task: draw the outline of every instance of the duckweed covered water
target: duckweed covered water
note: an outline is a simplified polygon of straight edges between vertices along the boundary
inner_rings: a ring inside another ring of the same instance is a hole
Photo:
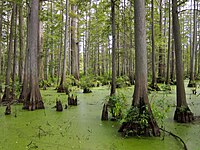
[[[183,149],[183,144],[166,134],[163,141],[163,136],[157,138],[153,137],[147,138],[142,137],[128,138],[123,137],[117,132],[121,123],[109,121],[100,121],[102,108],[104,99],[109,93],[108,87],[100,87],[92,89],[93,93],[87,94],[82,94],[81,90],[77,90],[76,93],[78,97],[78,106],[70,107],[62,112],[56,112],[54,107],[56,98],[62,99],[63,105],[67,103],[67,96],[64,94],[55,93],[57,92],[51,88],[46,91],[42,91],[43,98],[45,103],[45,110],[30,111],[22,110],[22,105],[12,105],[12,113],[9,117],[4,115],[5,107],[0,107],[0,149],[5,150],[32,150],[34,149],[45,150],[117,150],[179,150]],[[199,141],[200,135],[200,123],[184,124],[180,124],[173,122],[174,106],[170,110],[169,116],[165,121],[165,129],[169,130],[178,135],[186,142],[189,150],[200,150],[200,145]],[[200,116],[198,102],[200,97],[194,95],[190,95],[191,99],[188,98],[188,101],[191,105],[192,111]],[[127,95],[127,98],[130,102],[134,88],[128,88],[120,91],[123,92]],[[173,91],[172,94],[168,94],[167,99],[170,99],[173,105],[175,102],[175,95]],[[161,98],[163,94],[161,93],[157,93],[155,99]],[[191,93],[188,89],[187,93]]]

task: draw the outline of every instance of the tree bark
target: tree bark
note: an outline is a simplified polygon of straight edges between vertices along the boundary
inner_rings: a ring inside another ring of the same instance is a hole
[[[169,4],[168,9],[169,20],[168,25],[169,23],[168,34],[168,48],[167,63],[167,73],[166,80],[166,84],[169,85],[170,81],[170,55],[171,41],[171,8],[170,10],[171,6],[171,0],[169,0]]]
[[[119,78],[120,74],[120,24],[119,26],[120,22],[119,24],[120,20],[120,13],[119,15],[120,11],[118,9],[118,15],[116,16],[118,16],[117,20],[118,18],[117,29],[117,40],[116,38],[117,42],[117,75]]]
[[[62,78],[61,65],[62,54],[63,46],[63,27],[61,24],[60,33],[61,31],[60,42],[59,52],[58,61],[58,68],[57,72],[58,72],[57,86],[60,86],[58,84],[59,84],[61,76]],[[63,9],[61,12],[62,18],[62,23],[63,21]],[[62,0],[60,2],[62,7],[63,4],[63,1]],[[68,10],[68,7],[65,9]]]
[[[44,79],[44,64],[43,60],[44,62],[43,57],[44,59],[43,54],[43,46],[44,42],[43,39],[44,41],[43,28],[43,24],[42,20],[39,20],[38,31],[38,71],[39,81],[43,81]],[[40,1],[39,5],[39,9],[40,11],[38,12],[42,12],[42,1]]]
[[[164,83],[164,69],[163,54],[163,48],[162,43],[163,33],[162,29],[163,31],[163,14],[162,10],[163,12],[162,6],[163,8],[163,0],[159,0],[159,6],[160,10],[159,11],[160,19],[159,23],[160,27],[160,33],[159,37],[161,41],[161,43],[159,45],[159,55],[158,70],[158,78],[157,82],[160,83]]]
[[[159,128],[153,116],[148,98],[147,91],[147,59],[146,38],[146,26],[145,19],[146,21],[145,14],[145,0],[134,0],[134,13],[135,33],[135,38],[136,64],[136,75],[135,86],[132,104],[132,112],[135,108],[139,109],[140,116],[135,120],[131,120],[134,122],[124,122],[119,130],[119,132],[123,132],[123,133],[132,130],[130,131],[137,132],[134,134],[139,135],[151,136],[149,135],[159,136],[160,134]],[[145,115],[148,119],[147,118],[148,123],[143,128],[141,124],[137,123],[142,115]]]
[[[127,28],[126,25],[127,27],[126,22],[126,11],[125,13],[126,9],[126,4],[125,0],[123,2],[123,17],[122,15],[123,21],[123,44],[122,59],[122,68],[121,75],[124,76],[122,75],[127,75],[127,70],[126,66],[127,64],[127,45],[126,41],[127,39],[126,32]]]
[[[37,61],[38,61],[37,57],[38,49],[38,33],[39,17],[39,13],[38,15],[39,9],[39,0],[31,0],[30,3],[30,10],[31,10],[29,15],[30,15],[29,21],[30,23],[29,29],[28,46],[28,55],[30,59],[30,63],[28,63],[28,72],[29,83],[28,84],[28,92],[26,96],[24,104],[23,109],[33,110],[38,109],[44,109],[44,103],[43,103],[39,87],[38,76],[38,65]]]
[[[115,80],[116,76],[116,61],[115,63],[116,59],[115,61],[116,57],[116,36],[115,38],[116,34],[115,19],[115,1],[113,0],[111,0],[111,14],[112,30],[112,78],[111,87],[111,91],[110,95],[113,96],[111,95],[115,95],[116,91],[116,78]]]
[[[62,63],[63,68],[61,78],[60,84],[57,91],[60,92],[66,92],[67,89],[65,89],[64,84],[65,84],[66,76],[66,67],[67,51],[69,47],[68,44],[68,0],[66,0],[66,11],[65,18],[66,16],[65,23],[65,32],[64,47],[64,52],[63,65]]]
[[[176,77],[177,81],[176,83],[177,87],[176,89],[177,97],[176,95],[177,103],[176,110],[174,116],[174,120],[176,120],[178,122],[190,122],[194,119],[193,115],[188,106],[186,99],[185,89],[184,84],[183,70],[182,55],[182,51],[180,29],[179,21],[178,16],[177,4],[177,0],[172,0],[172,8],[173,26],[173,30],[175,46],[176,67]]]
[[[15,19],[16,7],[16,3],[13,3],[12,15],[11,18],[10,33],[9,38],[8,53],[7,67],[6,72],[6,78],[5,87],[4,94],[2,98],[2,102],[6,102],[7,100],[7,102],[11,101],[11,96],[10,85],[11,69],[12,71],[11,60],[13,52],[13,33],[15,21],[14,17]]]
[[[54,18],[53,14],[54,8],[54,4],[53,3],[55,2],[51,1],[51,10],[50,8],[51,12],[51,24],[52,22],[51,27],[51,35],[50,42],[51,40],[50,47],[50,52],[51,50],[50,57],[50,68],[49,66],[51,80],[54,81],[54,40],[53,35],[54,37],[53,25],[54,27],[53,20],[53,16]]]
[[[13,6],[16,7],[15,9],[16,9],[14,20],[14,50],[13,61],[13,65],[12,80],[12,99],[15,99],[15,95],[16,85],[15,81],[16,79],[17,71],[16,67],[17,65],[17,5]]]
[[[77,26],[76,18],[74,17],[72,18],[71,19],[71,72],[74,77],[79,80],[78,65],[78,52],[77,45],[76,41],[77,43],[77,38],[76,34]],[[76,6],[73,4],[72,3],[71,10],[72,12],[76,14]]]
[[[130,2],[130,12],[129,16],[130,14],[129,18],[130,24],[129,30],[130,28],[130,54],[129,58],[130,56],[129,61],[129,78],[131,85],[134,85],[134,66],[133,57],[134,59],[133,54],[133,39],[132,24],[132,17],[131,19],[132,11],[132,2]]]
[[[2,67],[3,69],[2,64],[2,24],[3,20],[2,22],[3,18],[3,9],[4,5],[3,7],[4,1],[5,0],[2,0],[0,3],[0,77],[2,74]],[[2,92],[2,79],[0,79],[0,92]]]
[[[197,38],[196,33],[196,18],[195,3],[196,5],[195,1],[194,1],[193,20],[193,41],[191,49],[190,64],[190,80],[188,86],[189,87],[196,87],[195,78],[195,59],[196,55],[195,57],[196,51],[196,36]]]
[[[19,98],[19,102],[24,102],[27,94],[28,92],[28,82],[29,84],[28,72],[30,72],[28,67],[30,64],[30,59],[28,54],[29,48],[29,43],[30,39],[29,41],[30,35],[30,14],[29,16],[30,12],[30,9],[28,9],[27,12],[27,30],[26,34],[27,34],[26,44],[27,42],[26,46],[25,59],[24,66],[24,70],[23,83],[21,92]],[[28,6],[27,6],[28,8],[30,7]]]
[[[19,7],[19,46],[20,50],[19,63],[19,81],[21,85],[23,81],[24,71],[24,28],[23,30],[24,26],[23,13],[23,8],[22,3]]]
[[[170,79],[172,85],[175,81],[175,49],[174,38],[172,41],[172,46],[171,57],[172,55],[171,59],[172,57],[171,62],[171,66]]]
[[[159,90],[159,88],[157,84],[156,74],[155,61],[155,40],[154,36],[155,38],[154,27],[154,0],[151,0],[151,6],[152,4],[151,9],[151,20],[152,18],[151,26],[152,26],[151,30],[152,32],[151,36],[152,40],[151,38],[152,42],[152,79],[150,87],[154,90],[155,88],[155,90]]]

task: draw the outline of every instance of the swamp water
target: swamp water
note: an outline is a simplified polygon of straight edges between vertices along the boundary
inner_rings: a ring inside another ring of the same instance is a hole
[[[163,135],[157,138],[153,137],[147,138],[142,137],[126,138],[123,137],[117,132],[120,126],[120,122],[105,121],[101,121],[101,113],[104,100],[107,95],[109,95],[110,90],[106,87],[92,88],[93,93],[87,94],[82,94],[81,90],[77,90],[76,93],[78,97],[78,106],[68,107],[68,109],[61,112],[56,112],[55,108],[51,108],[55,106],[56,97],[62,101],[63,107],[67,102],[67,96],[64,94],[56,93],[56,91],[51,88],[46,91],[41,90],[45,106],[45,110],[27,111],[22,109],[22,105],[12,105],[12,114],[8,116],[4,116],[5,107],[1,106],[0,109],[0,150],[31,150],[35,149],[42,150],[113,150],[182,150],[183,146],[181,142],[166,134],[163,141]],[[181,137],[185,142],[189,150],[200,150],[200,122],[188,124],[178,124],[173,121],[173,114],[176,107],[171,107],[168,114],[168,118],[164,120],[165,129],[174,133]],[[200,115],[199,105],[200,101],[200,96],[192,95],[188,94],[187,97],[191,109],[196,115]],[[127,96],[127,100],[131,102],[133,92],[133,88],[127,88],[119,91],[123,92]],[[172,94],[168,94],[166,99],[170,99],[171,103],[175,105],[175,90],[173,89]],[[160,93],[157,93],[154,99],[159,99],[164,94]],[[186,93],[191,93],[190,89],[187,89]],[[199,88],[196,92],[200,92]]]

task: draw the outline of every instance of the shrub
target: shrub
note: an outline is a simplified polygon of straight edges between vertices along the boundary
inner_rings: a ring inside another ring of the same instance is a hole
[[[127,105],[127,101],[125,95],[121,93],[120,94],[112,96],[110,96],[106,97],[106,102],[108,105],[109,110],[112,115],[113,118],[117,119],[121,119],[123,116],[123,114],[125,110]]]
[[[131,84],[128,76],[121,76],[117,78],[116,81],[116,88],[123,88],[121,87],[131,86]]]

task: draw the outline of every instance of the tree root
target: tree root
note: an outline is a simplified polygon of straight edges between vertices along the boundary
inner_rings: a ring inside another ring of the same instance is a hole
[[[184,146],[184,150],[188,150],[188,149],[185,143],[182,138],[177,135],[176,135],[173,133],[162,128],[158,128],[161,130],[164,132],[165,132],[177,139],[178,139],[182,142]]]
[[[174,120],[175,120],[180,123],[185,123],[192,122],[194,119],[193,113],[190,111],[189,107],[177,107],[174,115]]]

